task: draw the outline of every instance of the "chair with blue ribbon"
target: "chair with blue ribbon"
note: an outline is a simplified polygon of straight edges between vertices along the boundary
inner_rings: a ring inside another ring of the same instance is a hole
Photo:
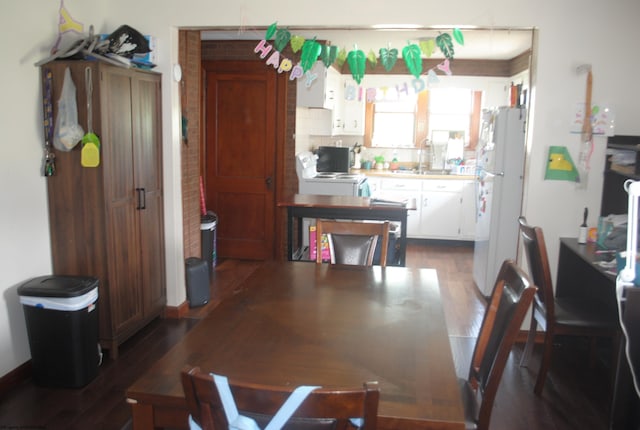
[[[348,389],[330,389],[317,386],[283,387],[265,385],[229,380],[224,376],[203,372],[197,367],[186,366],[181,373],[182,384],[189,413],[189,429],[194,430],[211,430],[215,429],[244,430],[323,430],[327,429],[344,430],[360,429],[365,430],[376,429],[379,398],[379,390],[377,382],[365,382],[362,388]]]

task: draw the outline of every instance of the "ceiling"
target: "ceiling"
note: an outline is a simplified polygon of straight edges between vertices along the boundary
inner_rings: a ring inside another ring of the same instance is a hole
[[[420,39],[434,38],[443,31],[452,35],[451,28],[437,29],[433,28],[413,29],[390,28],[386,29],[362,28],[317,28],[287,27],[292,35],[302,36],[307,39],[315,37],[319,40],[326,40],[339,47],[344,48],[348,51],[356,47],[367,53],[372,49],[376,54],[380,48],[396,48],[400,53],[409,41],[416,44]],[[461,45],[454,41],[455,58],[464,59],[474,59],[507,60],[515,57],[531,48],[533,31],[529,29],[514,29],[501,28],[497,29],[462,29],[465,44]],[[202,40],[259,40],[264,38],[266,29],[247,29],[243,30],[227,28],[221,29],[207,29],[202,31]],[[440,51],[436,50],[431,58],[444,58]]]

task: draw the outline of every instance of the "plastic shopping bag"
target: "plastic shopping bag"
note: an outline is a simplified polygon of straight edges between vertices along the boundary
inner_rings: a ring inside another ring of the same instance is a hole
[[[67,152],[77,145],[82,139],[84,135],[84,129],[78,124],[77,113],[76,88],[71,76],[69,68],[66,68],[61,95],[58,101],[58,109],[54,133],[53,145],[56,149]]]

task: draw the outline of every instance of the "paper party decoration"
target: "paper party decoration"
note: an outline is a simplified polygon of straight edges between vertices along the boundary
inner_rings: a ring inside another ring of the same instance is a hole
[[[366,57],[363,51],[358,49],[354,49],[347,54],[347,59],[353,79],[359,84],[364,76],[365,72],[366,62]]]
[[[403,58],[408,69],[413,76],[417,78],[421,75],[422,71],[422,64],[421,51],[418,45],[413,44],[409,44],[403,48],[402,53]]]
[[[436,43],[439,48],[443,54],[447,59],[453,59],[454,55],[454,48],[451,36],[447,33],[442,33],[436,37]]]
[[[383,66],[387,71],[391,71],[397,60],[398,50],[394,48],[381,48],[379,51],[380,57],[380,61]]]

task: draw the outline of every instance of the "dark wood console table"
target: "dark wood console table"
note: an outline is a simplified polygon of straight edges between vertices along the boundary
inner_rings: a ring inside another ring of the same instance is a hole
[[[596,243],[578,244],[576,238],[560,238],[559,260],[556,287],[556,297],[567,297],[576,295],[593,297],[601,301],[604,306],[617,315],[618,311],[616,295],[616,276],[597,264],[598,261],[611,259],[614,255],[596,253],[597,249]],[[615,383],[611,400],[610,429],[621,430],[626,429],[639,428],[640,422],[639,410],[640,402],[634,390],[630,369],[624,351],[626,342],[622,340],[620,350],[613,352],[618,355]],[[628,288],[625,293],[623,316],[626,326],[638,331],[629,335],[634,339],[640,339],[640,288]],[[640,351],[633,351],[631,356],[638,357]],[[638,350],[638,344],[634,343],[634,348]]]
[[[375,204],[372,199],[367,197],[308,195],[296,194],[291,199],[278,203],[278,207],[287,207],[287,254],[290,261],[298,259],[300,254],[303,234],[302,218],[311,218],[396,221],[400,223],[399,256],[399,265],[404,267],[406,260],[407,221],[407,211],[416,209],[415,199],[410,199],[404,206],[384,205]],[[297,240],[296,246],[294,250],[294,219],[297,219]]]

